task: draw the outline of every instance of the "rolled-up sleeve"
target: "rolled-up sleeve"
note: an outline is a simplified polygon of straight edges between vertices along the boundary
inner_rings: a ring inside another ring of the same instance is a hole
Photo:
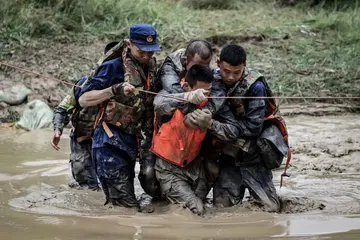
[[[94,90],[100,90],[105,89],[113,85],[113,84],[122,82],[124,77],[123,76],[123,68],[121,59],[116,59],[109,61],[98,67],[94,76],[86,82],[82,89],[80,93],[80,96],[86,92],[88,92]]]

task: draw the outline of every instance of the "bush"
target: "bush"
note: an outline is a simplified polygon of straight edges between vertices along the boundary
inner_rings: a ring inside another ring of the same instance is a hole
[[[93,0],[14,0],[10,1],[6,0],[0,0],[0,14],[2,18],[0,25],[0,34],[12,33],[16,32],[31,36],[58,35],[71,31],[76,32],[88,32],[95,35],[100,34],[113,34],[123,36],[127,34],[129,25],[136,23],[147,23],[157,25],[162,24],[155,11],[143,0],[134,1],[132,0],[105,0],[101,1]]]
[[[230,9],[234,7],[236,2],[236,0],[187,0],[183,2],[185,5],[195,9]]]
[[[351,0],[353,1],[345,0],[305,0],[307,1],[301,0],[275,0],[278,5],[283,6],[289,6],[297,4],[301,4],[306,6],[310,5],[311,7],[316,6],[322,8],[329,9],[342,10],[350,8],[357,7],[358,5],[358,0]]]

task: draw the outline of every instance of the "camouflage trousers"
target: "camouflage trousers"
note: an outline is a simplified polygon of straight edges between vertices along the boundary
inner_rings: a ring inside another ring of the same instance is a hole
[[[98,190],[99,188],[95,168],[92,162],[91,151],[91,145],[92,145],[91,141],[88,141],[80,143],[76,142],[73,138],[70,138],[70,159],[72,175],[76,182],[82,187],[88,188],[92,190]]]
[[[214,205],[218,206],[229,207],[241,203],[244,197],[246,187],[248,189],[251,196],[265,207],[266,211],[273,212],[278,212],[280,207],[279,199],[274,185],[272,180],[273,176],[271,170],[268,170],[263,163],[258,161],[254,164],[240,165],[236,163],[235,158],[224,154],[221,154],[219,160],[220,170],[220,174],[213,191],[213,197]],[[253,158],[258,160],[258,157]]]
[[[211,188],[209,182],[207,181],[205,171],[202,163],[202,159],[196,159],[187,166],[182,168],[160,158],[156,159],[155,167],[156,177],[159,182],[162,195],[171,203],[176,203],[183,204],[196,214],[202,214],[204,210],[204,201]]]
[[[110,203],[115,206],[131,207],[135,207],[139,208],[139,204],[136,198],[134,189],[135,165],[135,161],[129,157],[126,152],[106,143],[105,147],[97,148],[93,148],[93,154],[94,160],[96,167],[96,171],[106,198],[105,204]]]

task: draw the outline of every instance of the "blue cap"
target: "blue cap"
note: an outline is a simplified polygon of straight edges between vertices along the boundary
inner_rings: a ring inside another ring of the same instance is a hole
[[[136,24],[130,27],[130,41],[136,45],[141,51],[147,52],[151,52],[160,51],[160,47],[158,43],[157,42],[157,33],[153,26],[152,25],[144,24]]]

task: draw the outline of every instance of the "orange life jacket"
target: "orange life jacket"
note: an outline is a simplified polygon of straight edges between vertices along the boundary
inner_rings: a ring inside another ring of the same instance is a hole
[[[180,110],[176,110],[173,115],[170,121],[163,124],[157,132],[156,113],[154,119],[154,133],[152,141],[152,145],[150,151],[159,157],[170,162],[171,163],[181,167],[183,167],[187,165],[195,159],[198,155],[201,149],[203,140],[205,139],[206,131],[201,133],[200,129],[195,129],[187,127],[184,123],[184,114]],[[200,107],[204,106],[207,102],[204,102],[198,106]]]

